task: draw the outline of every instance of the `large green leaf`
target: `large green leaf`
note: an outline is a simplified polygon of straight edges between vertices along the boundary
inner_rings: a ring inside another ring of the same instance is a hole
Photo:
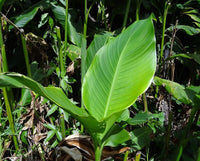
[[[86,107],[90,114],[99,121],[102,121],[109,117],[115,113],[122,111],[130,106],[137,98],[141,94],[147,89],[151,82],[156,68],[156,53],[154,31],[153,23],[150,17],[149,19],[138,21],[133,24],[117,37],[113,39],[99,50],[94,58],[92,63],[86,74],[84,79],[82,89],[83,87],[83,100]]]
[[[191,101],[188,97],[185,90],[185,87],[184,87],[177,83],[169,80],[158,78],[160,77],[156,77],[155,76],[154,81],[156,85],[165,87],[166,90],[174,97],[181,102],[185,104],[187,104],[191,103]]]
[[[111,36],[107,33],[103,35],[95,35],[93,40],[87,50],[86,63],[86,72],[87,70],[91,64],[94,57],[99,49],[104,45],[105,45],[110,37]]]
[[[11,87],[22,88],[28,88],[35,92],[36,93],[50,100],[62,108],[69,113],[75,118],[82,122],[86,128],[90,133],[97,132],[102,132],[105,130],[105,126],[103,122],[101,123],[100,123],[95,119],[89,115],[88,114],[83,108],[80,108],[73,104],[67,97],[64,93],[61,88],[53,87],[44,87],[39,83],[33,80],[32,79],[21,74],[13,73],[0,73],[0,87],[11,86]],[[90,122],[89,124],[87,123]]]

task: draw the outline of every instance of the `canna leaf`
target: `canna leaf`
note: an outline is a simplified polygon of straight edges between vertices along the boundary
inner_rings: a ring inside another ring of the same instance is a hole
[[[101,47],[107,43],[111,35],[110,36],[107,32],[107,34],[101,35],[95,35],[93,40],[87,50],[86,63],[86,72],[87,70],[91,64],[93,59],[97,52]]]
[[[57,105],[61,107],[75,118],[83,123],[86,128],[91,133],[95,131],[96,132],[101,132],[105,130],[105,126],[103,122],[99,123],[96,119],[91,116],[89,116],[87,112],[82,108],[80,108],[73,104],[67,97],[64,93],[61,88],[53,87],[44,87],[39,83],[24,75],[16,73],[0,73],[0,87],[5,87],[9,86],[17,88],[28,88],[30,89],[41,96],[42,96],[50,100]],[[88,122],[92,122],[89,125]]]
[[[155,40],[153,23],[150,17],[148,19],[135,22],[117,37],[110,41],[98,51],[93,60],[91,65],[88,70],[86,74],[83,82],[82,91],[83,99],[85,106],[90,114],[99,121],[102,121],[114,114],[118,112],[122,111],[130,106],[137,98],[141,94],[147,89],[151,82],[156,68],[156,55]]]

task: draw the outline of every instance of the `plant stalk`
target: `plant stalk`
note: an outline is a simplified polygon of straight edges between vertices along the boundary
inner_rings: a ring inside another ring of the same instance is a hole
[[[164,47],[164,40],[165,36],[166,22],[167,15],[169,7],[169,2],[167,1],[166,0],[165,5],[163,19],[162,34],[161,46],[160,53],[160,58],[159,62],[161,63],[162,59],[163,59]]]
[[[66,4],[65,15],[65,34],[64,47],[64,51],[66,54],[67,49],[67,45],[68,39],[67,40],[68,36],[68,0],[66,0]]]
[[[14,145],[16,150],[20,149],[19,148],[18,142],[17,141],[17,137],[15,135],[15,130],[13,118],[12,113],[11,106],[13,102],[13,101],[8,99],[12,93],[11,88],[6,89],[5,87],[2,88],[3,94],[3,95],[5,102],[6,110],[8,117],[9,124],[11,129],[11,131],[13,135],[12,138],[13,136]],[[0,63],[2,63],[0,67],[1,68],[3,68],[3,72],[7,72],[8,70],[7,61],[6,57],[5,46],[3,42],[3,39],[1,27],[1,20],[0,23],[0,41],[1,55],[3,62]],[[0,69],[0,72],[2,72],[2,69]],[[12,100],[12,97],[11,98]]]
[[[128,159],[129,150],[128,152],[127,150],[124,157],[124,161],[127,161]]]
[[[0,160],[2,160],[2,158],[3,156],[2,157],[3,151],[3,140],[1,136],[1,131],[0,133]],[[2,111],[3,109],[1,99],[0,100],[0,124],[2,124],[1,120],[2,122],[2,117],[1,119],[2,115]],[[0,65],[1,63],[1,56],[0,58]],[[1,72],[1,66],[0,68],[0,74]]]
[[[58,52],[59,58],[60,72],[60,76],[61,78],[65,76],[65,68],[64,64],[63,55],[61,44],[61,38],[60,27],[56,27],[56,31],[58,43]]]
[[[140,8],[142,1],[143,0],[137,0],[137,4],[136,13],[136,21],[138,21],[139,20]]]
[[[60,27],[57,26],[56,29],[57,38],[58,42],[58,52],[59,58],[60,72],[60,76],[62,79],[65,75],[65,69],[64,65],[63,54],[61,44],[61,38]],[[65,114],[61,113],[60,121],[61,125],[61,130],[62,138],[66,137],[65,136],[65,124],[64,115]],[[65,30],[66,28],[67,24],[66,26],[65,24]],[[66,36],[65,39],[67,42]]]
[[[95,151],[95,161],[101,161],[101,157],[103,148],[100,146],[96,146]]]
[[[87,28],[88,14],[87,7],[87,0],[85,0],[84,3],[84,16],[85,14],[84,28],[83,35],[86,40]]]
[[[15,130],[14,123],[12,115],[11,108],[8,97],[8,95],[7,91],[5,87],[2,88],[4,98],[5,100],[6,111],[7,113],[9,123],[11,130],[13,137],[12,135],[13,139],[15,148],[17,151],[19,148],[18,141],[17,143],[17,138],[15,134]]]
[[[60,120],[61,126],[61,130],[62,138],[65,138],[65,130],[66,132],[65,124],[64,115],[65,114],[61,113]]]
[[[128,0],[127,3],[126,10],[123,23],[122,29],[124,30],[126,26],[128,17],[129,10],[130,8],[131,0]]]
[[[87,0],[85,0],[84,3],[84,14],[85,16],[84,27],[82,40],[81,49],[81,83],[82,85],[83,81],[86,71],[86,54],[87,50],[86,52],[87,42],[86,38],[87,30],[87,18],[88,20],[87,16],[88,18],[87,14],[88,16],[87,9]],[[81,92],[81,108],[85,107],[84,106],[83,104],[82,91]],[[84,128],[82,124],[81,125],[81,132],[85,131],[84,130]]]
[[[24,35],[24,33],[22,34],[21,32],[21,38],[23,50],[24,54],[25,60],[27,71],[27,75],[31,78],[32,77],[31,72],[30,64],[29,63],[29,59],[27,47],[26,42]]]
[[[140,151],[136,153],[135,161],[140,161],[141,156],[141,152]]]
[[[144,111],[147,112],[148,112],[148,106],[147,102],[146,95],[145,93],[142,94],[143,98],[144,106]]]
[[[3,44],[2,48],[1,46],[2,60],[2,66],[3,72],[8,72],[7,58],[6,55],[5,49],[5,45]]]
[[[82,82],[86,72],[86,61],[87,49],[86,51],[87,45],[87,25],[89,13],[93,5],[93,4],[91,5],[89,9],[87,9],[87,0],[85,0],[84,3],[84,11],[85,15],[84,28],[82,41],[81,52],[81,82]]]
[[[5,49],[5,45],[3,43],[3,46],[1,48],[1,52],[2,64],[1,62],[2,67],[2,71],[4,72],[8,72],[8,67],[6,53]],[[14,99],[12,89],[9,87],[5,88],[7,89],[7,92],[10,104],[11,105],[14,105]],[[12,107],[14,106],[10,106]]]

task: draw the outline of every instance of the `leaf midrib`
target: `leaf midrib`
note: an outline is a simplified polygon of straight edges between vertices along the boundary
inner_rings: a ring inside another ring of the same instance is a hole
[[[111,86],[108,97],[108,100],[105,107],[105,110],[103,118],[106,118],[107,115],[110,102],[112,93],[113,92],[113,88],[116,80],[116,76],[117,74],[115,73],[118,73],[118,70],[122,55],[124,54],[121,54],[125,51],[124,50],[129,42],[131,38],[131,37],[135,32],[134,31],[131,35],[131,36],[129,36],[128,40],[121,53],[120,54],[118,61],[116,70],[115,71],[114,76],[112,80],[113,80],[111,84]]]

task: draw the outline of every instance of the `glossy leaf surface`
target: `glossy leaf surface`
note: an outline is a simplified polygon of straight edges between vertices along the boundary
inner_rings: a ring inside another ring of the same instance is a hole
[[[101,47],[107,43],[110,36],[109,34],[104,34],[106,35],[95,35],[93,40],[87,50],[86,63],[86,72],[87,70],[91,64],[93,59],[97,52]]]
[[[122,111],[130,106],[137,98],[141,94],[147,89],[151,82],[155,71],[156,65],[156,55],[155,42],[153,22],[150,17],[148,19],[135,22],[122,33],[118,37],[114,38],[108,43],[99,50],[94,58],[92,63],[85,76],[83,84],[83,100],[86,107],[90,114],[99,121],[102,121],[109,117],[115,113]]]

